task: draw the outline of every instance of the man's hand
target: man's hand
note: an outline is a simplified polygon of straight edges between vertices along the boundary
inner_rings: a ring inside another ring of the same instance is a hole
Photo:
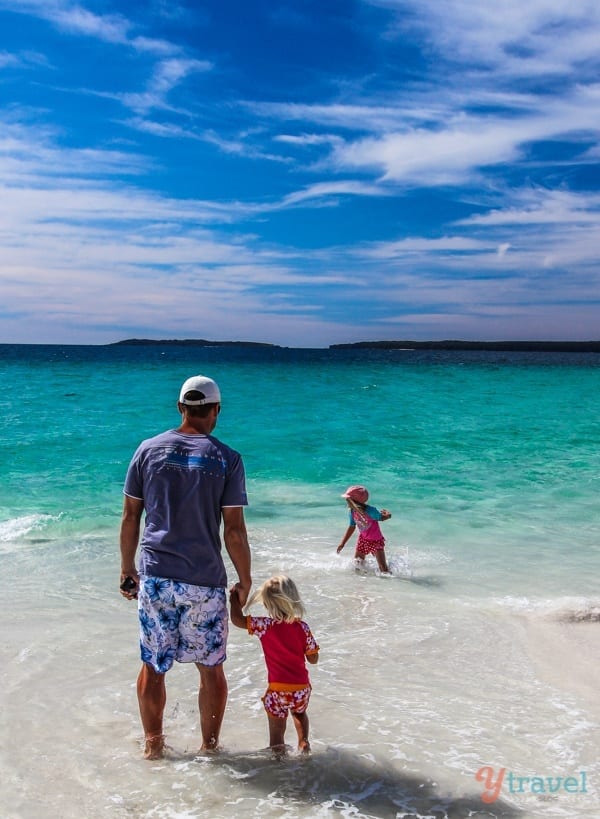
[[[239,585],[242,585],[238,583],[231,588],[229,593],[230,607],[230,616],[233,624],[241,628],[246,628],[247,620],[243,613],[243,605],[241,602]]]
[[[251,584],[244,584],[240,582],[237,582],[230,591],[230,599],[233,594],[237,595],[236,596],[242,609],[245,605],[249,596]]]
[[[130,600],[137,598],[139,589],[139,576],[136,570],[125,573],[121,573],[119,587],[121,595]]]

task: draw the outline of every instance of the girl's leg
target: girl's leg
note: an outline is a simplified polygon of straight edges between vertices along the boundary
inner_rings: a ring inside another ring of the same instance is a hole
[[[309,720],[306,712],[300,713],[296,713],[292,712],[292,716],[297,734],[298,738],[298,750],[306,754],[310,753],[309,734]]]
[[[275,717],[267,712],[269,728],[269,746],[274,752],[285,753],[285,744],[284,740],[286,725],[286,718]]]
[[[383,573],[389,573],[389,570],[384,549],[380,549],[375,552],[375,556],[378,566],[379,570]]]

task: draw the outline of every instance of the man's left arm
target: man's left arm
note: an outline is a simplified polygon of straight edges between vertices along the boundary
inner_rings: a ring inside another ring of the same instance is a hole
[[[238,581],[234,587],[237,591],[239,602],[242,607],[246,604],[252,583],[251,574],[251,557],[246,528],[243,507],[222,507],[223,529],[223,536],[226,549],[238,575]]]

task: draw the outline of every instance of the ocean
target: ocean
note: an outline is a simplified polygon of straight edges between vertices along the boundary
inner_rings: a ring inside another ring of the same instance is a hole
[[[576,819],[600,816],[600,533],[598,498],[600,494],[600,355],[592,353],[370,350],[150,346],[2,346],[0,350],[1,453],[0,562],[2,573],[0,816],[6,819],[265,817],[503,817]],[[213,377],[221,387],[224,403],[215,434],[244,455],[250,504],[246,512],[256,586],[273,573],[286,572],[296,581],[306,603],[306,618],[321,647],[319,664],[311,669],[311,757],[295,755],[293,726],[288,726],[289,757],[272,760],[262,703],[266,674],[258,640],[231,629],[226,667],[230,691],[218,755],[198,755],[197,670],[178,665],[168,674],[165,728],[169,754],[158,762],[143,761],[135,685],[139,664],[136,606],[120,597],[118,540],[124,475],[138,442],[179,423],[176,404],[180,383],[197,372]],[[357,571],[351,542],[339,556],[335,550],[348,522],[342,491],[354,482],[367,485],[373,505],[390,509],[393,518],[382,525],[392,576],[379,576],[372,561]]]

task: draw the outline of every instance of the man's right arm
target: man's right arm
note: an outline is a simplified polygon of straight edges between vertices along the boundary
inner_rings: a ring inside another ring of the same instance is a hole
[[[251,574],[251,557],[244,517],[243,507],[223,507],[222,512],[224,529],[223,533],[225,546],[238,575],[238,581],[234,587],[237,591],[239,602],[242,607],[246,604],[252,583]]]
[[[121,570],[120,583],[129,575],[139,584],[139,578],[135,563],[135,557],[139,541],[141,519],[144,506],[142,500],[125,495],[124,500],[120,534]],[[132,598],[136,594],[120,591],[125,597]]]

